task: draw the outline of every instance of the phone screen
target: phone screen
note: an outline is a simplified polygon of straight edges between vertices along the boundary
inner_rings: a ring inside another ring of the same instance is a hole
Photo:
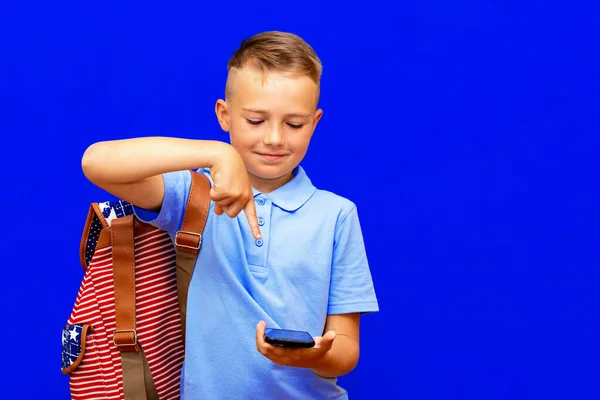
[[[301,331],[297,331],[280,329],[276,329],[270,328],[265,331],[267,336],[273,339],[283,339],[299,341],[312,341],[313,339],[309,333]]]

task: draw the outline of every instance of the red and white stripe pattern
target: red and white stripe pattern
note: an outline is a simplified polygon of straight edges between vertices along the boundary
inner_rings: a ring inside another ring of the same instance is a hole
[[[184,359],[184,351],[176,286],[175,251],[171,240],[167,233],[158,229],[135,237],[137,335],[146,356],[160,400],[180,399],[180,374]],[[70,391],[73,400],[85,399],[124,400],[122,381],[122,369],[119,351],[112,341],[112,336],[116,326],[112,269],[111,248],[107,247],[96,251],[85,274],[68,324],[87,324],[92,326],[92,332],[88,333],[85,354],[81,362],[70,375]]]

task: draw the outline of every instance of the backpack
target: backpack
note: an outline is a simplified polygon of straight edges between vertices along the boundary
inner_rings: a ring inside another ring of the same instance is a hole
[[[210,203],[210,182],[204,174],[192,171],[192,183],[182,227],[172,239],[168,233],[136,218],[131,204],[121,200],[90,204],[80,244],[80,260],[84,273],[71,314],[62,330],[62,373],[69,376],[69,388],[72,399],[158,400],[180,399],[180,379],[185,353],[185,332],[187,292],[199,250]]]

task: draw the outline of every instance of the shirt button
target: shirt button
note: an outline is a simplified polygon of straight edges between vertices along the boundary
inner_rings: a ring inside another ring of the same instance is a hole
[[[264,244],[263,243],[262,239],[257,239],[255,243],[256,245],[256,246],[260,247]]]
[[[259,216],[258,221],[259,226],[263,226],[265,222],[263,218],[261,216],[260,218]]]
[[[257,203],[261,206],[265,204],[265,200],[261,198],[260,197],[257,201]]]

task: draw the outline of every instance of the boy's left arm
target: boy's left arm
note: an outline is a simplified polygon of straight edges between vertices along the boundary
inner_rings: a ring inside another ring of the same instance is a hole
[[[256,345],[259,352],[278,365],[313,369],[316,374],[326,378],[342,376],[350,372],[356,367],[359,356],[359,326],[360,312],[347,314],[328,315],[325,328],[325,335],[314,338],[315,347],[307,349],[293,349],[274,346],[264,341],[265,323],[261,321],[257,326],[256,335]]]
[[[328,315],[325,328],[325,332],[336,332],[331,347],[318,362],[316,366],[312,368],[313,372],[323,377],[338,377],[349,373],[356,367],[359,357],[359,333],[360,313],[353,313],[349,314]]]

